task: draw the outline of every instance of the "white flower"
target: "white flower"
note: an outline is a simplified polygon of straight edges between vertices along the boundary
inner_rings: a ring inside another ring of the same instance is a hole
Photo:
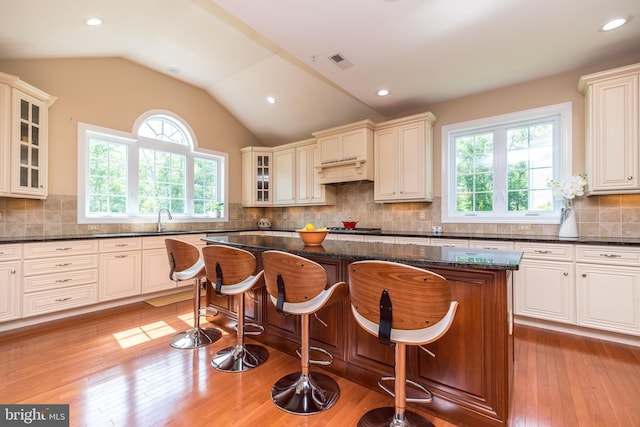
[[[567,182],[560,182],[552,180],[548,182],[548,187],[552,190],[554,197],[559,200],[562,200],[565,205],[569,204],[570,206],[572,200],[576,197],[583,196],[587,183],[585,174],[573,175]]]

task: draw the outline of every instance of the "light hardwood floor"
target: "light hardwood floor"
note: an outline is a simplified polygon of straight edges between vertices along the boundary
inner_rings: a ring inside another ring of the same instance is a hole
[[[141,303],[10,332],[0,333],[0,403],[69,403],[72,426],[256,426],[355,426],[360,416],[371,408],[393,405],[392,398],[331,374],[340,384],[341,396],[337,404],[325,413],[309,416],[295,416],[277,409],[270,400],[269,392],[272,384],[282,376],[298,369],[299,360],[272,349],[267,364],[241,374],[218,372],[211,367],[210,360],[214,352],[234,342],[233,332],[225,334],[219,342],[197,350],[172,349],[167,342],[174,333],[187,329],[191,322],[191,302],[185,301],[161,307]],[[516,325],[515,376],[510,426],[640,426],[640,348],[608,343]],[[411,408],[432,420],[439,427],[449,427],[457,424],[436,418],[427,411]]]

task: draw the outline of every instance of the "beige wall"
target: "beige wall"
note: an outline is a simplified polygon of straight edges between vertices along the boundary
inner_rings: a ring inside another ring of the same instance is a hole
[[[77,195],[77,123],[83,122],[124,131],[130,132],[135,121],[142,113],[154,109],[166,109],[178,115],[188,122],[195,133],[200,147],[229,153],[229,201],[239,203],[241,199],[240,171],[241,163],[239,148],[250,145],[262,145],[247,129],[219,103],[203,90],[124,59],[116,58],[92,59],[20,60],[0,61],[0,71],[18,76],[23,80],[58,98],[50,109],[49,124],[49,193],[59,195]]]

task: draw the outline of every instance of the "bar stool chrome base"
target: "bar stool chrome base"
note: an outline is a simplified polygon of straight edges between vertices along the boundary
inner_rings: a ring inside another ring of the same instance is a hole
[[[212,358],[211,363],[214,368],[220,371],[231,372],[243,372],[254,368],[265,362],[269,356],[268,350],[262,346],[251,344],[240,345],[236,344],[220,351]]]
[[[317,372],[311,372],[307,375],[298,372],[287,375],[276,382],[272,388],[271,393],[272,401],[281,409],[292,414],[307,415],[318,413],[327,410],[337,402],[340,394],[340,389],[336,381],[332,378],[324,374]]]
[[[396,411],[395,407],[382,407],[371,410],[361,417],[358,423],[358,427],[435,427],[434,424],[422,416],[414,412],[407,410],[404,413],[404,419],[400,419],[396,418]]]
[[[193,328],[189,330],[178,334],[173,337],[170,344],[172,347],[180,349],[190,349],[199,348],[210,344],[221,338],[222,334],[220,330],[213,328]]]

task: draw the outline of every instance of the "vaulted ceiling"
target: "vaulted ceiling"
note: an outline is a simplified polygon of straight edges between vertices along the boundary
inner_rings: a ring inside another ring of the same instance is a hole
[[[312,132],[363,119],[382,120],[438,102],[562,72],[640,51],[640,0],[629,0],[335,0],[0,0],[0,59],[120,56],[205,89],[233,114],[266,145],[275,145],[310,137]],[[603,22],[618,15],[632,18],[628,24],[611,32],[598,31]],[[97,15],[105,21],[98,27],[87,27],[82,20]],[[375,94],[383,87],[391,92],[383,98]],[[265,101],[268,95],[276,98],[274,105]]]

